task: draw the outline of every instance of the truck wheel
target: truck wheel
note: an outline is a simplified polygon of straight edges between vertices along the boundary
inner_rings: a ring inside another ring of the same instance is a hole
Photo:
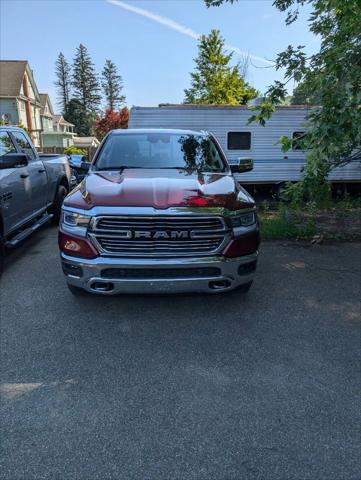
[[[60,219],[61,211],[61,207],[64,200],[68,193],[67,188],[63,185],[59,185],[57,191],[54,203],[52,207],[51,212],[54,215],[52,219],[53,224],[58,224]]]
[[[250,289],[253,283],[253,280],[240,286],[238,290],[242,293],[247,293]]]
[[[0,276],[1,276],[3,269],[4,265],[5,253],[5,248],[4,241],[1,235],[0,236]]]
[[[87,292],[83,289],[67,283],[67,286],[70,292],[75,296],[86,296],[87,294]]]

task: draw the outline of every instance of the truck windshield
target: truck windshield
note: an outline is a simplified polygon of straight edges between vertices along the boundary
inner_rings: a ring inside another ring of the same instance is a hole
[[[109,170],[129,168],[146,168],[163,169],[174,168],[216,172],[221,172],[225,170],[225,164],[215,143],[207,135],[167,133],[163,132],[156,133],[126,133],[110,135],[105,142],[98,156],[95,166],[97,170]]]

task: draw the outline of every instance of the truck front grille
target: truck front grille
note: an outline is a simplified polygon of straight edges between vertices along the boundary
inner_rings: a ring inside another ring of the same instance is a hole
[[[130,217],[120,216],[105,216],[95,218],[89,235],[102,254],[117,256],[140,256],[144,257],[161,256],[183,256],[210,255],[218,252],[224,242],[227,231],[226,226],[222,217],[188,216],[158,216],[152,217],[134,216]]]
[[[214,267],[200,267],[196,268],[174,268],[170,269],[166,268],[158,269],[160,268],[150,268],[146,269],[136,268],[110,268],[102,270],[101,275],[103,278],[112,279],[148,279],[150,280],[155,279],[200,278],[212,278],[221,276],[221,269]]]

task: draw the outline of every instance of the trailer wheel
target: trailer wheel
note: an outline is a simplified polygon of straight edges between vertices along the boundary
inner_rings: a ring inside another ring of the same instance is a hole
[[[282,183],[277,184],[272,187],[273,194],[276,199],[276,200],[280,201],[282,198],[282,196],[286,186],[286,183],[282,182]]]

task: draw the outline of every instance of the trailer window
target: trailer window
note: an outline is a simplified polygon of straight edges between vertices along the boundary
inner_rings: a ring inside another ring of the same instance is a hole
[[[304,149],[302,145],[302,137],[304,136],[305,132],[303,131],[296,131],[298,132],[293,132],[292,139],[292,150],[302,150]]]
[[[251,146],[251,132],[228,132],[227,145],[228,150],[250,150]]]

